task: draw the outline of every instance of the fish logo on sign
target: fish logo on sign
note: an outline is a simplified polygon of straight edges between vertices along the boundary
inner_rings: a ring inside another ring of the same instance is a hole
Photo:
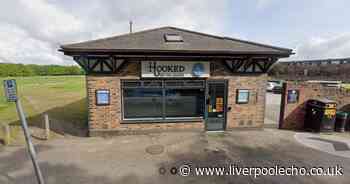
[[[192,70],[192,74],[197,77],[198,77],[204,74],[204,69],[205,71],[204,65],[201,63],[196,63],[195,65],[194,63]]]

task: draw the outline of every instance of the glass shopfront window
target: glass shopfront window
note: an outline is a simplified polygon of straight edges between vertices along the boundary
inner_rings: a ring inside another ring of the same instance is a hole
[[[161,118],[162,116],[162,90],[160,89],[125,89],[124,92],[124,117],[127,118]]]
[[[166,101],[165,106],[166,111],[165,112],[166,118],[179,117],[198,117],[203,116],[204,104],[204,89],[166,89]]]
[[[205,94],[205,82],[202,80],[159,80],[155,81],[145,80],[135,80],[133,81],[122,81],[122,87],[123,95],[122,99],[123,105],[123,113],[124,120],[166,120],[190,118],[198,118],[204,116]]]

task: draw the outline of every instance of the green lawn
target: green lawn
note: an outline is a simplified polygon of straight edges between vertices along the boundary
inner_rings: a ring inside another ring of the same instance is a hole
[[[42,125],[42,120],[43,118],[42,113],[49,113],[50,120],[62,123],[68,123],[80,127],[85,126],[87,117],[86,104],[85,76],[37,76],[35,77],[19,77],[13,78],[17,80],[18,92],[28,120],[29,124],[34,125]],[[0,125],[5,124],[18,125],[19,121],[16,111],[15,104],[7,102],[4,96],[3,84],[0,85]],[[2,83],[4,79],[11,79],[9,78],[0,78]]]
[[[349,89],[350,91],[350,84],[342,84],[342,87],[346,89]]]

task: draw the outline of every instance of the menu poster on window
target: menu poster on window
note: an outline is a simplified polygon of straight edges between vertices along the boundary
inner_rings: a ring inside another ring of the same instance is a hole
[[[217,105],[216,109],[218,113],[219,112],[223,112],[223,106],[221,105]]]
[[[208,105],[208,112],[212,112],[212,105]]]
[[[221,97],[217,97],[216,100],[216,108],[217,112],[223,112],[223,98]]]
[[[219,104],[223,104],[223,98],[221,97],[217,97],[216,99],[216,103]]]

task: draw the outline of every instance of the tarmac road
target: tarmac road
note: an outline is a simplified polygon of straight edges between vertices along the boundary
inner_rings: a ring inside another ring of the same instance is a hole
[[[339,183],[347,184],[350,180],[350,159],[336,156],[307,147],[294,140],[294,132],[275,129],[267,129],[263,130],[235,131],[220,133],[180,132],[122,136],[110,138],[68,138],[52,140],[36,146],[39,160],[45,180],[47,184],[108,184],[123,183],[128,184],[147,183],[151,184],[158,183],[240,183],[283,183],[287,184],[302,183],[318,184]],[[287,167],[295,166],[308,168],[315,167],[333,167],[338,165],[343,167],[344,176],[262,176],[258,177],[230,175],[218,176],[195,176],[193,168],[191,175],[186,177],[170,174],[171,167],[179,168],[183,163],[192,166],[227,166],[231,164],[237,164],[243,166],[273,167],[277,165]],[[32,166],[25,149],[21,147],[9,147],[0,152],[0,184],[36,184]],[[160,168],[164,168],[165,172],[160,173]]]

